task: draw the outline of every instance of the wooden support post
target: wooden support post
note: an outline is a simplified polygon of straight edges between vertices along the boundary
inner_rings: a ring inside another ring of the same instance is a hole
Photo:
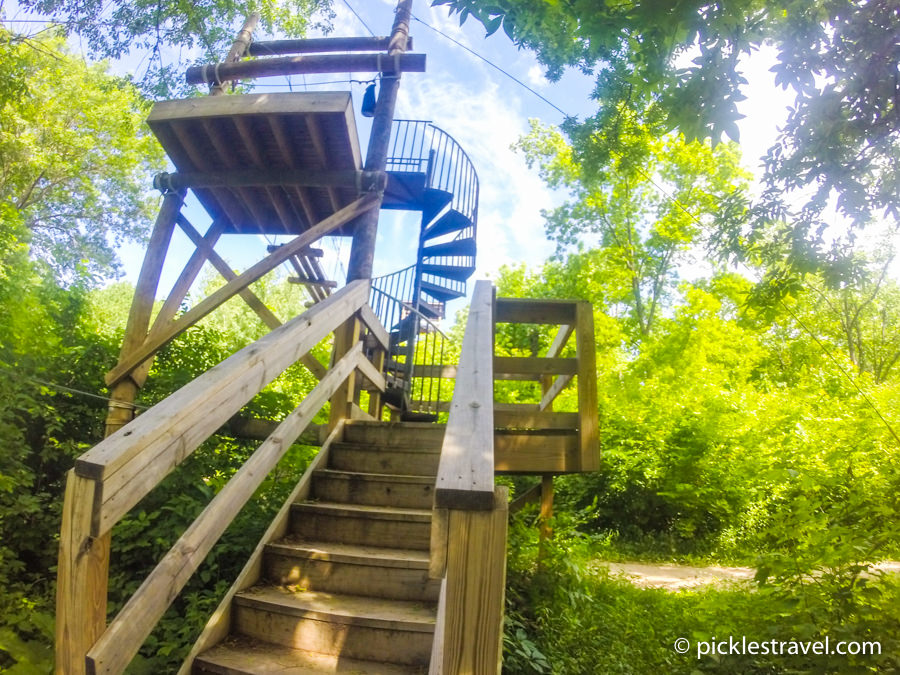
[[[383,411],[382,394],[380,391],[374,390],[369,392],[369,400],[368,413],[377,420],[381,420]],[[383,373],[386,356],[385,350],[379,347],[375,351],[372,361],[373,365],[379,373]]]
[[[553,514],[553,505],[554,493],[553,474],[546,474],[542,475],[541,490],[540,515],[540,534],[541,552],[543,555],[543,544],[551,537],[553,532],[549,523]]]
[[[245,21],[240,31],[236,37],[225,60],[226,63],[234,63],[240,61],[249,47],[252,38],[252,34],[258,23],[260,16],[259,12],[252,12]],[[210,85],[210,96],[223,95],[225,92],[222,82],[215,82]]]
[[[400,78],[400,72],[388,77],[383,77],[380,82],[380,90],[373,119],[365,167],[366,171],[385,171],[386,163]],[[378,209],[374,209],[358,219],[349,259],[347,281],[371,278],[379,213]],[[407,47],[411,14],[412,0],[399,0],[389,46],[389,55],[402,55]]]
[[[61,526],[56,603],[55,652],[55,672],[59,675],[83,675],[86,671],[86,654],[105,630],[106,620],[110,534],[94,538],[91,534],[92,511],[95,499],[95,481],[78,476],[71,469],[67,478]]]
[[[506,566],[507,505],[508,488],[501,486],[496,488],[493,508],[481,511],[465,510],[450,510],[447,537],[446,583],[442,605],[443,610],[437,618],[436,635],[440,632],[442,639],[436,638],[430,671],[450,675],[499,673],[501,668],[502,636]]]
[[[330,399],[329,432],[334,429],[341,420],[350,418],[354,401],[356,381],[355,373],[351,373]],[[332,364],[338,363],[360,340],[360,321],[354,316],[335,330]]]
[[[578,363],[577,389],[578,393],[578,407],[580,415],[579,432],[579,456],[575,464],[581,472],[598,471],[600,458],[598,423],[598,405],[596,371],[596,360],[592,306],[588,301],[578,301],[575,311],[576,355]]]

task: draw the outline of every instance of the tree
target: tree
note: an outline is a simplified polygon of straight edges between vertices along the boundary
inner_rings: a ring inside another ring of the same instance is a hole
[[[740,60],[763,44],[775,45],[780,62],[774,67],[776,83],[797,93],[797,101],[776,145],[766,154],[765,195],[753,206],[754,226],[730,242],[743,247],[759,245],[769,257],[780,256],[788,263],[769,275],[780,282],[816,264],[845,261],[841,246],[831,246],[823,234],[827,226],[823,214],[834,198],[839,212],[857,227],[885,217],[896,226],[900,216],[900,169],[894,159],[900,151],[900,86],[896,65],[900,59],[900,6],[893,0],[874,0],[862,3],[845,0],[721,0],[717,1],[600,3],[589,0],[538,3],[532,0],[433,0],[434,5],[446,5],[464,21],[470,15],[482,22],[489,34],[502,28],[517,45],[534,50],[552,80],[568,65],[596,76],[597,114],[583,121],[569,120],[564,126],[582,163],[602,167],[629,140],[604,131],[618,127],[624,107],[659,134],[677,128],[687,139],[737,137],[738,106],[746,81],[740,73]],[[798,201],[803,204],[798,210],[789,205]]]
[[[557,255],[574,250],[593,268],[605,307],[624,306],[630,333],[636,339],[648,336],[677,282],[677,268],[690,261],[691,253],[710,239],[704,233],[715,228],[716,219],[722,217],[718,204],[745,190],[749,176],[739,167],[739,154],[734,144],[686,143],[679,135],[657,140],[646,126],[628,124],[628,152],[611,154],[605,172],[592,171],[578,163],[574,150],[557,130],[544,128],[533,122],[531,133],[518,143],[530,165],[539,164],[541,174],[551,187],[570,189],[573,199],[546,214],[548,236],[557,242]]]
[[[311,25],[328,28],[331,17],[331,0],[254,0],[246,3],[233,0],[210,0],[206,2],[178,2],[170,0],[134,0],[112,4],[101,0],[25,0],[18,5],[34,12],[49,16],[60,23],[68,34],[77,34],[83,37],[92,57],[117,59],[143,52],[143,73],[137,78],[144,92],[156,97],[166,98],[187,88],[179,82],[187,61],[218,61],[224,57],[243,19],[252,11],[260,11],[263,28],[273,32],[278,31],[289,37],[301,37]],[[312,19],[317,13],[319,18],[318,24]]]
[[[163,152],[143,123],[149,107],[129,81],[108,74],[105,64],[88,65],[67,52],[62,34],[50,30],[38,37],[23,38],[0,28],[0,61],[3,71],[14,75],[0,89],[0,240],[7,244],[29,245],[32,255],[48,264],[60,278],[70,281],[85,275],[109,275],[115,268],[114,246],[124,241],[139,241],[145,236],[156,201],[149,193],[149,176],[163,168]]]

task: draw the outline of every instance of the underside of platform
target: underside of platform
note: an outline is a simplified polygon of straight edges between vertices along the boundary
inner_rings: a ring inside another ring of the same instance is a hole
[[[187,174],[246,171],[359,171],[362,163],[350,92],[301,92],[207,97],[156,102],[147,121],[179,173]],[[226,233],[249,234],[299,234],[355,200],[359,194],[357,188],[344,186],[259,185],[249,186],[194,188],[195,194],[213,219],[223,219]],[[351,223],[334,234],[352,233]]]

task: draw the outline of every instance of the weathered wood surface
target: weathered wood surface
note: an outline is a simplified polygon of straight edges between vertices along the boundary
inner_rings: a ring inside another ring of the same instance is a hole
[[[586,472],[598,470],[600,465],[596,363],[593,316],[591,304],[582,300],[576,304],[576,357],[578,361],[578,409],[581,417],[579,427],[579,469]]]
[[[439,604],[436,634],[442,636],[441,644],[436,646],[432,654],[438,656],[439,666],[433,662],[430,672],[450,675],[499,673],[501,668],[503,611],[505,593],[507,513],[508,489],[500,485],[494,493],[492,507],[487,510],[450,510],[449,516],[446,588],[442,596],[443,604]]]
[[[235,62],[240,60],[244,55],[251,43],[252,38],[252,34],[258,24],[260,16],[259,12],[252,12],[247,18],[235,39],[226,57],[225,62]],[[210,95],[216,96],[225,94],[224,88],[219,82],[210,87]]]
[[[574,302],[567,300],[537,299],[503,298],[497,298],[496,305],[495,322],[500,323],[523,323],[564,325],[573,323],[575,319]]]
[[[352,189],[359,193],[375,190],[385,190],[387,179],[385,172],[376,172],[356,170],[258,169],[251,172],[244,170],[161,173],[154,176],[154,188],[164,190],[181,190],[203,188],[231,188],[277,186],[326,187],[340,187]]]
[[[574,323],[561,325],[545,356],[549,358],[559,357],[575,329]]]
[[[364,51],[375,52],[388,50],[390,41],[389,37],[337,37],[335,38],[314,38],[256,41],[250,44],[249,55],[263,57],[290,54],[356,51]]]
[[[105,532],[204,440],[232,416],[259,391],[337,327],[368,300],[368,282],[362,281],[350,285],[211,369],[90,450],[76,461],[76,473],[103,482],[103,491],[94,515],[93,531],[95,535]]]
[[[581,471],[579,452],[579,438],[576,432],[566,432],[561,430],[537,431],[510,431],[500,430],[494,436],[495,452],[495,471],[503,473],[540,474],[547,473],[569,473]]]
[[[115,383],[148,358],[165,344],[239,292],[266,274],[296,253],[343,224],[372,208],[380,201],[376,195],[366,195],[276,250],[218,289],[176,320],[166,325],[157,335],[148,337],[141,346],[129,352],[128,356],[120,360],[119,364],[106,375],[107,384]]]
[[[220,63],[189,67],[186,71],[186,83],[194,85],[244,79],[301,74],[361,72],[388,73],[415,72],[425,72],[426,56],[421,53],[401,53],[395,58],[386,54],[314,54],[269,58],[232,63]]]
[[[56,602],[55,647],[55,672],[59,675],[83,675],[86,671],[85,654],[105,630],[106,620],[110,536],[92,537],[91,532],[92,509],[96,487],[94,481],[80,477],[70,470],[68,474],[63,508],[59,550]]]
[[[496,429],[505,428],[534,429],[577,429],[580,419],[578,413],[564,412],[547,412],[528,410],[508,410],[502,411],[494,410],[494,425]]]
[[[94,673],[118,673],[122,672],[168,607],[227,528],[266,477],[336,389],[366,359],[362,354],[361,344],[357,343],[329,372],[290,414],[279,425],[275,432],[261,445],[211,501],[137,590],[89,652],[88,659]]]
[[[287,535],[289,530],[292,505],[308,499],[311,489],[313,476],[316,471],[327,467],[331,444],[340,439],[343,432],[343,424],[339,424],[323,442],[321,449],[306,470],[263,535],[247,562],[211,617],[179,670],[177,675],[190,675],[194,660],[198,655],[225,639],[230,633],[232,600],[236,594],[256,584],[263,577],[263,555],[267,545]]]
[[[490,282],[478,281],[475,286],[462,346],[454,395],[445,432],[436,484],[435,503],[437,508],[490,509],[494,498],[493,341],[493,290]]]
[[[525,357],[494,356],[494,379],[511,379],[521,376],[530,380],[538,380],[541,376],[558,374],[575,375],[578,369],[578,362],[573,358]]]

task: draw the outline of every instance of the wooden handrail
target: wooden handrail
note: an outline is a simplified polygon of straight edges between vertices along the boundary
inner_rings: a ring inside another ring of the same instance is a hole
[[[366,309],[369,292],[369,281],[359,279],[214,367],[85,453],[69,476],[61,535],[57,612],[57,673],[121,673],[167,608],[254,491],[329,398],[359,371],[376,390],[385,390],[384,374],[363,355],[363,343],[357,341],[340,354],[335,364],[293,412],[288,415],[223,488],[156,567],[104,632],[110,530],[121,517],[266,385],[300,359],[329,333],[353,322],[365,324],[376,341],[375,359],[383,359],[386,331]],[[81,625],[85,616],[100,617],[86,629]]]
[[[324,404],[355,368],[360,368],[366,360],[362,353],[362,343],[357,343],[329,372],[263,443],[219,492],[173,546],[122,609],[86,657],[94,673],[118,673],[123,671],[169,606],[258,487],[312,420]]]
[[[435,504],[437,508],[470,509],[491,509],[494,499],[493,352],[493,290],[489,281],[478,281],[475,286],[462,346],[455,387],[440,457],[435,490]]]
[[[361,280],[351,284],[222,362],[155,406],[81,456],[76,462],[75,471],[80,476],[97,481],[101,487],[98,507],[93,508],[92,535],[96,537],[110,530],[113,525],[205,440],[262,389],[365,304],[368,296],[368,282]]]

